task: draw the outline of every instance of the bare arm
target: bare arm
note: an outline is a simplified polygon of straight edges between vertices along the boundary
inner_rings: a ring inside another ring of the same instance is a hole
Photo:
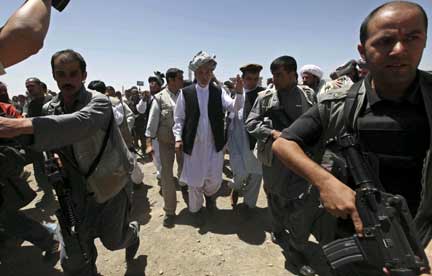
[[[296,142],[284,139],[277,139],[272,146],[273,151],[282,163],[287,167],[310,182],[310,183],[318,188],[320,192],[320,198],[325,208],[332,214],[338,217],[345,217],[349,215],[353,221],[357,233],[361,234],[363,231],[363,226],[356,208],[355,201],[355,192],[336,178],[333,175],[309,158],[302,149]]]
[[[42,48],[44,39],[47,33],[50,21],[51,7],[51,0],[28,0],[25,4],[18,9],[8,20],[4,26],[0,30],[0,61],[3,65],[6,68],[19,62],[36,53]]]

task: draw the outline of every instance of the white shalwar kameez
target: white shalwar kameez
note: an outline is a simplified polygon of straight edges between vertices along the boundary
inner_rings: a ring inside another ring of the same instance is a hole
[[[188,184],[189,198],[189,210],[193,213],[198,212],[202,207],[204,200],[203,195],[210,196],[214,195],[220,188],[222,181],[222,175],[224,156],[224,150],[216,152],[213,134],[211,128],[208,113],[209,86],[202,87],[196,83],[197,96],[200,114],[196,135],[191,155],[185,153],[184,156],[183,170],[181,174],[180,181]],[[175,123],[173,128],[173,132],[177,141],[181,141],[183,127],[185,119],[185,100],[181,91],[176,106],[174,116]],[[241,94],[232,99],[226,92],[222,91],[222,103],[224,111],[234,112],[238,111],[243,105],[244,100]]]
[[[229,114],[231,121],[228,130],[228,136],[227,147],[229,151],[231,168],[233,172],[234,180],[232,187],[234,190],[238,191],[240,195],[244,197],[244,201],[247,206],[252,208],[256,207],[262,176],[262,166],[255,156],[250,148],[249,138],[246,131],[243,118],[243,105],[240,110]],[[243,98],[248,91],[244,89]]]

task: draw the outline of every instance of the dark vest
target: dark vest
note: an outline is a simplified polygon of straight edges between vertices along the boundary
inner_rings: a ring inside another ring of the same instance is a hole
[[[27,118],[28,117],[35,117],[42,116],[42,108],[45,103],[49,102],[52,98],[49,94],[48,96],[44,96],[37,98],[31,100],[28,104]]]
[[[195,83],[182,90],[185,103],[185,120],[182,132],[183,150],[186,153],[190,155],[192,152],[198,126],[200,115],[197,93]],[[224,111],[223,111],[221,90],[212,84],[210,84],[209,87],[208,114],[209,120],[215,143],[216,151],[218,152],[223,149],[225,144],[224,129]]]
[[[379,177],[385,189],[391,193],[403,195],[407,201],[410,210],[412,214],[416,214],[420,198],[423,161],[430,144],[429,129],[428,121],[425,109],[422,100],[420,104],[411,104],[406,102],[397,104],[383,100],[375,104],[374,107],[367,109],[364,114],[360,115],[357,121],[357,126],[359,134],[360,140],[364,145],[366,151],[370,152],[369,156],[374,157],[378,167]]]
[[[243,122],[245,122],[254,104],[259,92],[260,92],[266,89],[265,88],[258,86],[257,88],[245,94],[245,101],[243,111]],[[248,133],[250,148],[252,150],[254,149],[257,141],[255,137],[254,137]]]

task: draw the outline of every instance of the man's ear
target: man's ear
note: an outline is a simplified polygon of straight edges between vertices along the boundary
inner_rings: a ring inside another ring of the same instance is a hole
[[[83,82],[86,80],[87,76],[87,72],[84,72],[83,75]]]
[[[357,47],[359,53],[362,59],[366,61],[365,47],[360,42]]]

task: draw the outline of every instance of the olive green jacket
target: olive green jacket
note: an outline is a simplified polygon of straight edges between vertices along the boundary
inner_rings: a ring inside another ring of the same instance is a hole
[[[108,141],[101,158],[93,173],[87,177],[83,177],[88,192],[94,195],[96,202],[102,203],[112,198],[126,186],[131,181],[130,176],[134,163],[133,158],[122,137],[119,129],[113,117],[112,106],[108,98],[101,93],[86,91],[83,86],[76,98],[73,109],[66,113],[62,103],[62,94],[60,93],[44,106],[43,112],[45,116],[32,118],[34,133],[34,140],[33,149],[41,151],[55,150],[61,153],[61,157],[66,170],[79,172],[83,176],[87,175],[92,164],[101,150],[103,142],[109,128]],[[73,183],[72,189],[80,183]]]
[[[274,141],[271,135],[272,130],[274,130],[275,126],[269,116],[269,111],[282,109],[277,92],[274,86],[269,86],[266,90],[259,92],[256,100],[247,119],[245,121],[245,126],[248,133],[257,139],[256,152],[257,158],[266,166],[272,166],[273,161],[272,146]],[[301,96],[301,103],[302,113],[304,113],[316,103],[315,92],[307,86],[296,85],[290,93],[299,93]]]

